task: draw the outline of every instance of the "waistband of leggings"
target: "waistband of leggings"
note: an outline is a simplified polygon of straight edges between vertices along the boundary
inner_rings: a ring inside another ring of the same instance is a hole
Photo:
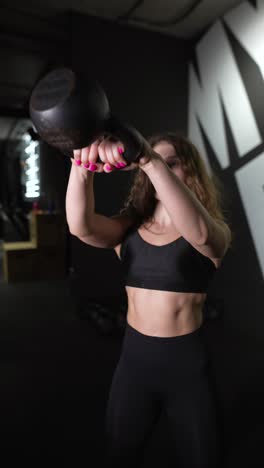
[[[126,323],[125,337],[129,338],[130,337],[138,340],[142,342],[157,344],[167,344],[186,343],[190,341],[194,341],[202,336],[202,333],[204,328],[203,324],[199,327],[193,331],[186,334],[178,335],[174,336],[164,337],[149,335],[144,334],[140,332],[134,328],[127,322]]]

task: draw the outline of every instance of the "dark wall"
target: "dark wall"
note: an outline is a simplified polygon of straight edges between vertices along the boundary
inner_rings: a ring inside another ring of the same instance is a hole
[[[74,15],[72,25],[72,64],[74,69],[98,80],[107,94],[111,110],[117,116],[133,125],[145,136],[157,131],[168,129],[186,132],[187,118],[187,65],[189,53],[189,43],[160,35],[156,33],[147,32],[86,16]],[[79,280],[83,278],[85,285],[84,295],[101,297],[122,295],[124,291],[118,258],[113,250],[95,248],[84,244],[72,236],[72,263]],[[95,190],[96,212],[109,216],[119,211],[127,194],[133,176],[131,172],[110,174],[95,174]]]
[[[23,6],[13,7],[4,2],[7,6],[0,4],[0,58],[1,62],[0,95],[0,167],[1,171],[0,178],[0,202],[8,209],[16,210],[21,209],[27,213],[33,203],[21,200],[20,171],[19,154],[11,160],[8,155],[8,146],[13,144],[9,134],[14,131],[15,125],[25,118],[29,118],[29,100],[32,89],[41,76],[54,67],[64,65],[69,66],[71,59],[71,15],[67,13],[57,14],[42,9],[32,12],[23,10]],[[52,150],[47,149],[42,159],[47,159],[43,164],[43,195],[40,202],[46,208],[48,199],[56,197],[56,204],[61,207],[63,202],[66,177],[64,167],[60,168],[63,162],[56,160]],[[6,226],[6,240],[13,241],[27,240],[27,229],[21,233],[11,227],[10,223],[6,222],[10,228]],[[22,219],[26,229],[27,221]],[[49,167],[49,157],[51,162]]]
[[[23,5],[19,9],[3,6],[0,6],[0,51],[1,69],[0,92],[0,115],[27,116],[29,94],[36,81],[50,68],[67,62],[67,57],[69,57],[70,43],[69,27],[70,15],[66,14],[56,15],[45,15],[45,10],[33,13],[23,10]]]
[[[55,209],[65,214],[65,200],[68,178],[68,171],[67,160],[61,153],[44,142],[40,142],[40,154],[41,194],[39,201],[39,205],[41,209]]]
[[[263,268],[261,272],[261,259],[256,250],[256,240],[254,236],[254,231],[262,232],[262,242],[264,242],[264,221],[263,210],[260,206],[260,200],[263,196],[263,174],[260,182],[256,171],[252,178],[248,172],[246,190],[243,195],[249,199],[252,185],[256,187],[255,193],[256,199],[251,201],[251,211],[255,212],[260,221],[253,231],[251,227],[240,191],[236,179],[237,172],[249,164],[256,162],[264,150],[264,116],[262,98],[264,94],[264,82],[257,65],[229,31],[228,37],[239,68],[240,73],[247,92],[255,119],[263,142],[241,158],[238,153],[231,130],[227,121],[227,136],[231,163],[229,168],[223,176],[223,181],[230,195],[230,215],[234,233],[234,243],[227,263],[225,284],[228,289],[229,303],[226,309],[227,320],[234,328],[239,329],[245,334],[263,343],[263,332],[264,324],[263,313],[264,293]],[[259,172],[264,168],[259,166]]]
[[[205,152],[212,167],[222,183],[224,202],[233,235],[233,242],[215,279],[211,289],[213,295],[220,295],[224,303],[223,307],[225,323],[230,327],[253,340],[263,341],[263,315],[262,310],[264,299],[263,274],[263,253],[261,257],[261,246],[264,241],[264,236],[258,236],[264,229],[263,202],[263,172],[264,130],[263,107],[264,83],[259,66],[243,45],[230,22],[226,19],[213,25],[193,47],[193,56],[190,62],[195,68],[200,85],[192,95],[190,90],[190,116],[195,115],[200,127],[198,133],[193,130],[194,126],[190,124],[190,136],[198,146],[203,141]],[[218,109],[211,105],[213,89],[218,93],[224,122],[224,134],[227,144],[228,162],[226,167],[222,168],[216,153],[217,141],[221,140]],[[248,22],[244,21],[241,13],[247,2],[237,8],[236,26],[242,37],[251,37],[261,22],[262,11],[255,12]],[[245,111],[242,99],[238,100],[235,92],[227,98],[228,85],[237,91],[240,79],[250,104],[249,109]],[[252,131],[248,124],[250,115],[255,120],[260,136],[260,142],[252,137]],[[238,173],[244,170],[243,189],[238,185]],[[221,65],[226,79],[218,76],[217,60]],[[240,141],[246,142],[249,150],[242,152],[239,146]],[[213,125],[208,125],[208,115],[213,117]],[[232,109],[238,109],[232,122]],[[219,30],[226,41],[219,41]],[[215,58],[215,51],[218,47],[218,54]],[[236,124],[236,134],[234,130],[234,119]],[[212,131],[217,124],[217,132]],[[237,83],[233,72],[236,71]],[[190,89],[194,89],[190,81]],[[259,48],[257,42],[254,47]],[[202,42],[203,48],[199,48]]]

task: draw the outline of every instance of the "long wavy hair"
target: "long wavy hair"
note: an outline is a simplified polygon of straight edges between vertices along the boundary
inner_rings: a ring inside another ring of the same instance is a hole
[[[188,187],[196,196],[201,203],[215,220],[222,222],[226,222],[224,211],[222,207],[222,195],[223,191],[219,180],[215,174],[209,175],[207,171],[206,166],[200,154],[194,144],[187,138],[181,134],[170,132],[162,132],[164,133],[154,134],[147,139],[151,147],[155,146],[159,143],[164,141],[170,144],[175,148],[176,154],[179,159],[186,176],[185,182]],[[129,193],[122,209],[119,213],[125,213],[133,217],[138,226],[144,223],[150,222],[154,222],[153,216],[158,201],[155,196],[156,191],[149,178],[144,171],[138,168],[135,173]]]

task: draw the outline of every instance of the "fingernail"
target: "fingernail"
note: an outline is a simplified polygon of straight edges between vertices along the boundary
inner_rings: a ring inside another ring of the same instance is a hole
[[[82,165],[81,164],[81,160],[75,160],[75,164],[78,166]]]
[[[123,168],[124,167],[126,166],[126,163],[121,162],[120,161],[119,166]]]
[[[112,167],[111,166],[107,164],[105,167],[107,170],[112,171]]]
[[[86,168],[88,168],[90,164],[88,163],[86,163],[82,165]]]
[[[121,167],[120,163],[116,163],[118,164],[115,164],[115,167],[119,169],[121,168]]]
[[[92,163],[89,167],[89,170],[93,172],[94,171],[97,169],[97,165],[93,164]]]
[[[124,151],[122,147],[118,147],[118,150],[119,154],[122,154]]]

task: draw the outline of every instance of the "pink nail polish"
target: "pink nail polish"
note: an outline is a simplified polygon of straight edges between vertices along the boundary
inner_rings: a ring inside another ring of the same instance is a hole
[[[88,168],[90,164],[88,163],[82,165],[86,168]]]
[[[122,162],[121,163],[120,161],[119,166],[122,168],[126,167],[126,164]]]
[[[112,171],[112,167],[111,166],[107,164],[105,167],[107,170]]]
[[[97,169],[97,165],[93,164],[92,163],[89,167],[89,170],[93,172]]]
[[[82,165],[81,164],[81,160],[75,160],[75,164],[78,166]]]
[[[119,154],[122,154],[124,151],[122,147],[118,147],[118,150]]]
[[[120,163],[116,163],[118,164],[115,164],[115,167],[119,169],[121,168],[121,167]]]

